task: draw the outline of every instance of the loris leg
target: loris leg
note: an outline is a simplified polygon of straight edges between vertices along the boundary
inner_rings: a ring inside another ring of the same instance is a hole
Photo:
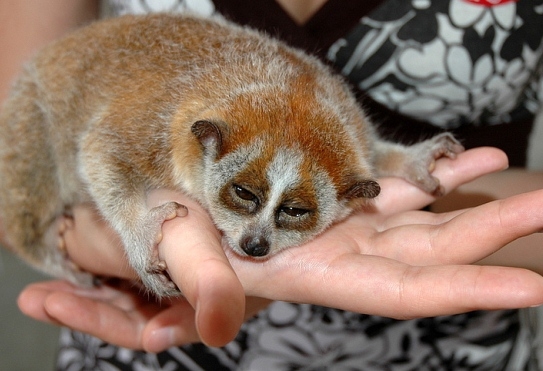
[[[165,221],[187,215],[186,207],[175,202],[169,202],[149,210],[145,207],[143,198],[126,198],[122,197],[117,200],[118,206],[113,208],[104,201],[105,197],[98,196],[95,199],[100,211],[118,233],[123,243],[126,254],[131,265],[141,278],[144,285],[158,297],[171,296],[176,296],[180,294],[179,290],[168,275],[166,264],[159,258],[158,245],[162,239],[162,226]]]
[[[81,172],[88,187],[88,191],[98,210],[120,236],[129,262],[138,274],[147,288],[159,297],[180,295],[179,290],[167,274],[165,263],[161,262],[158,255],[157,245],[162,240],[162,225],[165,221],[178,216],[186,216],[186,208],[174,202],[170,202],[151,209],[146,206],[146,185],[136,174],[130,163],[123,162],[111,154],[106,148],[110,143],[95,140],[89,142],[93,145],[85,145],[85,151],[81,157]],[[97,152],[93,146],[95,142],[102,150]]]
[[[40,93],[31,79],[19,81],[10,97],[6,102],[0,113],[0,216],[6,240],[12,250],[24,260],[45,273],[83,285],[91,285],[92,275],[74,269],[58,246],[59,236],[57,226],[58,222],[57,217],[62,213],[66,200],[62,199],[60,190],[62,185],[57,175],[58,171],[55,154],[48,130],[49,122],[40,105]]]
[[[167,266],[165,262],[161,260],[159,256],[158,245],[162,239],[162,224],[166,221],[173,219],[176,217],[183,217],[187,215],[188,211],[185,206],[174,202],[168,202],[168,203],[158,206],[150,210],[147,216],[149,224],[145,226],[150,229],[146,234],[151,235],[158,231],[153,242],[154,246],[151,252],[150,260],[146,268],[146,273],[152,275],[157,275],[158,279],[162,281],[163,285],[169,288],[173,288],[178,293],[178,289],[175,285],[169,278],[167,271]]]
[[[454,159],[458,153],[464,151],[463,146],[449,133],[442,133],[432,138],[416,144],[409,146],[383,141],[377,141],[374,146],[375,150],[375,166],[379,176],[394,176],[401,177],[425,191],[431,194],[438,196],[442,195],[444,191],[440,184],[438,179],[431,175],[434,168],[436,159],[442,157],[446,157]]]

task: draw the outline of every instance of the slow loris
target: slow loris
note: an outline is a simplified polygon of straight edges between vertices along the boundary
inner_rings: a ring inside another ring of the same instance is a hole
[[[316,59],[257,32],[216,19],[161,14],[145,16],[128,16],[94,23],[44,48],[25,68],[0,114],[0,211],[9,244],[23,259],[51,274],[81,282],[85,277],[72,269],[58,249],[54,220],[71,206],[83,202],[92,202],[121,238],[129,260],[147,288],[160,297],[179,294],[161,268],[156,249],[163,221],[174,216],[179,205],[171,202],[150,210],[145,206],[146,192],[159,187],[182,191],[200,202],[209,212],[230,247],[238,253],[259,258],[305,242],[380,193],[377,176],[400,176],[430,193],[440,193],[440,184],[428,171],[437,156],[453,157],[464,148],[449,134],[442,134],[410,147],[384,141],[377,134],[344,82]]]

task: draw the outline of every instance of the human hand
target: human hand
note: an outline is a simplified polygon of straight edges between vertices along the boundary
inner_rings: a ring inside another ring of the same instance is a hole
[[[29,285],[21,294],[18,301],[19,306],[24,313],[38,320],[68,327],[97,336],[108,342],[126,347],[156,352],[175,344],[203,341],[216,346],[223,345],[232,339],[245,319],[251,317],[270,302],[266,299],[246,298],[241,285],[232,271],[219,242],[220,237],[207,214],[195,201],[174,193],[175,199],[190,209],[189,216],[181,218],[185,222],[182,228],[186,233],[182,239],[187,250],[197,252],[193,258],[187,257],[183,268],[189,275],[186,280],[190,282],[185,286],[178,282],[186,297],[158,300],[145,294],[141,284],[136,283],[137,277],[126,261],[120,240],[92,208],[87,205],[74,207],[74,222],[67,220],[64,235],[70,258],[83,269],[96,274],[123,278],[112,285],[108,283],[94,288],[81,288],[64,281],[41,282]],[[152,207],[161,203],[159,196],[170,192],[155,192]]]
[[[63,280],[45,281],[29,285],[20,295],[18,303],[22,311],[35,319],[45,322],[68,327],[96,336],[109,343],[133,349],[143,349],[150,352],[159,352],[173,346],[201,341],[195,322],[195,310],[184,297],[170,298],[161,302],[142,294],[141,289],[128,280],[113,279],[102,285],[92,288],[81,288]],[[248,319],[270,303],[270,300],[251,297],[246,297],[245,319]],[[173,326],[175,334],[172,333]]]
[[[38,319],[56,321],[121,345],[156,351],[171,345],[193,341],[196,333],[208,344],[221,345],[235,335],[243,318],[245,294],[275,299],[313,303],[366,313],[402,318],[448,314],[477,309],[516,308],[543,303],[543,278],[526,270],[498,267],[480,267],[467,265],[491,253],[517,237],[537,231],[543,226],[543,217],[539,215],[541,194],[537,192],[497,202],[466,211],[443,214],[434,214],[411,210],[419,208],[432,201],[432,197],[397,179],[383,179],[381,183],[383,190],[372,212],[359,213],[336,225],[310,244],[290,249],[264,262],[257,262],[241,258],[226,250],[235,273],[224,255],[218,236],[206,214],[196,206],[190,206],[189,218],[177,218],[164,225],[164,238],[160,250],[170,269],[170,274],[185,294],[195,313],[174,305],[151,312],[151,316],[140,316],[140,307],[127,307],[112,301],[59,289],[58,282],[27,287],[19,302],[22,310]],[[456,161],[439,160],[435,173],[448,191],[480,175],[505,168],[506,160],[501,152],[487,148],[464,152]],[[77,308],[86,310],[86,314],[103,324],[113,317],[111,309],[118,314],[115,328],[126,326],[135,330],[130,334],[138,334],[137,342],[119,338],[120,331],[88,325],[97,322],[74,319]],[[198,221],[198,236],[187,236],[189,219],[198,216],[203,218]],[[159,203],[169,198],[178,199],[179,195],[159,193],[154,202]],[[121,297],[130,298],[126,291],[117,291]],[[88,305],[90,300],[100,304],[94,307]],[[198,243],[186,243],[197,237]]]

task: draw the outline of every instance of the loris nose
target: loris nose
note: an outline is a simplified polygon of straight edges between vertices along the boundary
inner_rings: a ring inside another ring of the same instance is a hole
[[[241,247],[246,254],[250,256],[259,257],[267,255],[270,247],[267,239],[260,236],[248,236],[243,238],[241,242]]]

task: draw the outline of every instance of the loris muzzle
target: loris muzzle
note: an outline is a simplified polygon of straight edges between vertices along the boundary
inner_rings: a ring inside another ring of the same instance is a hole
[[[454,157],[463,147],[448,133],[408,147],[380,139],[345,83],[318,60],[255,31],[230,24],[224,20],[160,14],[145,16],[128,16],[99,22],[77,31],[43,49],[25,68],[0,114],[0,199],[1,217],[9,244],[22,258],[48,273],[81,282],[89,277],[73,270],[59,250],[53,221],[76,204],[89,201],[120,236],[130,262],[147,288],[159,296],[179,294],[162,269],[156,252],[163,221],[175,215],[178,205],[172,202],[153,209],[146,208],[146,192],[160,187],[184,192],[206,207],[228,245],[239,254],[266,258],[282,250],[306,242],[379,194],[378,176],[400,176],[430,193],[440,193],[440,184],[428,171],[438,156]]]

